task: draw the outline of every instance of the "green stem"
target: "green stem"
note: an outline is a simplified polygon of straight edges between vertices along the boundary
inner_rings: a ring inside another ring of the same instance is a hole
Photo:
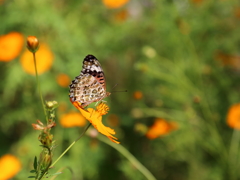
[[[103,136],[97,136],[98,139],[114,148],[118,151],[130,161],[148,180],[156,180],[156,179],[149,170],[138,161],[133,155],[122,146],[119,144],[117,144],[113,143]]]
[[[37,179],[40,180],[41,180],[45,174],[46,174],[48,170],[51,165],[51,163],[50,161],[47,167],[46,167],[43,173],[41,173],[41,176]],[[49,147],[44,147],[49,150],[48,151],[48,152],[50,156],[52,156],[51,153],[51,151]]]
[[[33,54],[34,64],[35,70],[36,78],[38,89],[39,94],[41,101],[44,112],[46,119],[47,123],[48,121],[47,112],[46,111],[42,95],[41,90],[40,84],[39,81],[37,68],[36,61],[36,56],[34,52]]]
[[[88,125],[84,130],[80,136],[71,144],[69,146],[57,159],[58,160],[54,160],[56,161],[50,166],[52,167],[61,159],[64,154],[66,154],[67,151],[81,138],[85,133],[91,125],[91,123],[88,124]]]
[[[82,137],[91,125],[91,123],[88,124],[88,125],[84,130],[80,136],[71,144],[69,146],[57,159],[58,160],[54,160],[56,161],[50,165],[52,166],[49,166],[49,168],[53,167],[68,151],[81,137]],[[47,171],[45,171],[45,174],[44,172],[41,178],[45,175]]]
[[[237,174],[236,168],[238,164],[238,153],[240,137],[240,133],[239,130],[235,129],[234,130],[232,135],[231,142],[229,152],[229,168],[231,175],[231,179],[233,180],[237,179],[236,172]]]

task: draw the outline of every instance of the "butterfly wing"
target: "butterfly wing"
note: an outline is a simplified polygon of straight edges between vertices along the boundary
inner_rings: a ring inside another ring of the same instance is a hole
[[[76,101],[80,102],[82,107],[84,107],[90,104],[90,103],[99,101],[106,97],[110,95],[110,93],[106,92],[106,86],[105,77],[101,66],[97,58],[92,55],[87,55],[89,56],[86,56],[83,62],[83,68],[79,76],[76,77],[72,82],[70,86],[69,94],[69,98],[70,96],[72,102]]]

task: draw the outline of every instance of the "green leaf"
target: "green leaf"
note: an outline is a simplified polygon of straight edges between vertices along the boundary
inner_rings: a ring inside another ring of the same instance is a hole
[[[62,174],[62,172],[58,172],[53,174],[49,174],[45,177],[48,178],[52,176],[56,176],[60,174]]]
[[[30,173],[36,173],[36,170],[31,170]]]
[[[53,176],[57,175],[62,174],[62,172],[58,172],[56,173],[47,175],[49,176]]]
[[[35,155],[34,161],[34,165],[33,163],[34,169],[35,170],[37,170],[37,157]]]
[[[35,178],[35,176],[30,176],[27,178]]]

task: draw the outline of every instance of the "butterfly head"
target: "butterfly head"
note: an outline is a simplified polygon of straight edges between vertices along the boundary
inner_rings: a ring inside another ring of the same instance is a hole
[[[106,96],[104,97],[107,97],[111,95],[111,93],[110,92],[106,92]]]

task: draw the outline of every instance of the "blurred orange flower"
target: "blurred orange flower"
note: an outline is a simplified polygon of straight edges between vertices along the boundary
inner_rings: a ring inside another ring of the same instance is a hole
[[[68,87],[70,83],[70,79],[68,75],[64,74],[59,74],[57,77],[57,82],[60,86],[64,87]]]
[[[114,16],[115,20],[119,22],[122,22],[126,20],[128,16],[128,13],[126,9],[122,10],[121,11],[116,13]]]
[[[0,36],[0,61],[10,61],[17,57],[20,53],[23,47],[24,43],[24,38],[22,34],[17,32],[11,32],[5,35]]]
[[[53,55],[51,51],[47,45],[42,43],[39,48],[37,52],[36,53],[36,60],[38,73],[39,75],[50,69],[53,63],[54,56]],[[27,50],[26,50],[21,57],[20,61],[23,69],[28,73],[32,75],[35,75],[34,63],[33,58],[33,54]]]
[[[135,91],[133,95],[134,99],[136,99],[137,100],[142,99],[143,95],[141,91]]]
[[[65,112],[67,108],[67,106],[66,102],[60,102],[59,105],[58,109],[60,113],[61,112]]]
[[[119,117],[115,114],[110,114],[107,118],[107,120],[108,124],[115,127],[119,125]]]
[[[103,4],[108,8],[117,8],[121,7],[126,4],[129,0],[102,0]]]
[[[197,4],[202,2],[204,0],[192,0],[192,2]]]
[[[227,116],[227,123],[229,127],[234,128],[240,130],[240,103],[233,105],[229,108]]]
[[[18,158],[10,154],[6,154],[0,158],[0,180],[5,180],[10,179],[16,175],[21,169],[21,164]]]
[[[146,134],[147,138],[152,139],[154,139],[160,136],[165,135],[176,129],[177,129],[177,124],[173,122],[168,122],[165,120],[160,118],[156,118],[154,124],[151,126]]]
[[[79,126],[81,127],[85,125],[86,124],[86,120],[82,115],[77,112],[70,112],[66,114],[63,114],[60,118],[60,123],[63,127],[67,128]]]
[[[240,7],[236,7],[234,10],[234,14],[236,18],[240,19]]]
[[[227,66],[232,68],[236,70],[240,70],[240,56],[236,55],[232,55],[226,54],[222,52],[219,51],[219,53],[218,51],[215,57],[216,60],[220,62],[223,66]]]
[[[97,107],[95,111],[93,108],[89,108],[86,110],[81,107],[81,103],[80,103],[76,101],[71,103],[81,112],[81,113],[86,119],[90,121],[90,122],[95,128],[96,129],[101,133],[106,136],[113,142],[119,144],[116,137],[112,136],[115,135],[115,131],[112,129],[103,125],[102,122],[102,115],[104,115],[108,113],[109,109],[109,107],[105,104],[101,102]]]

